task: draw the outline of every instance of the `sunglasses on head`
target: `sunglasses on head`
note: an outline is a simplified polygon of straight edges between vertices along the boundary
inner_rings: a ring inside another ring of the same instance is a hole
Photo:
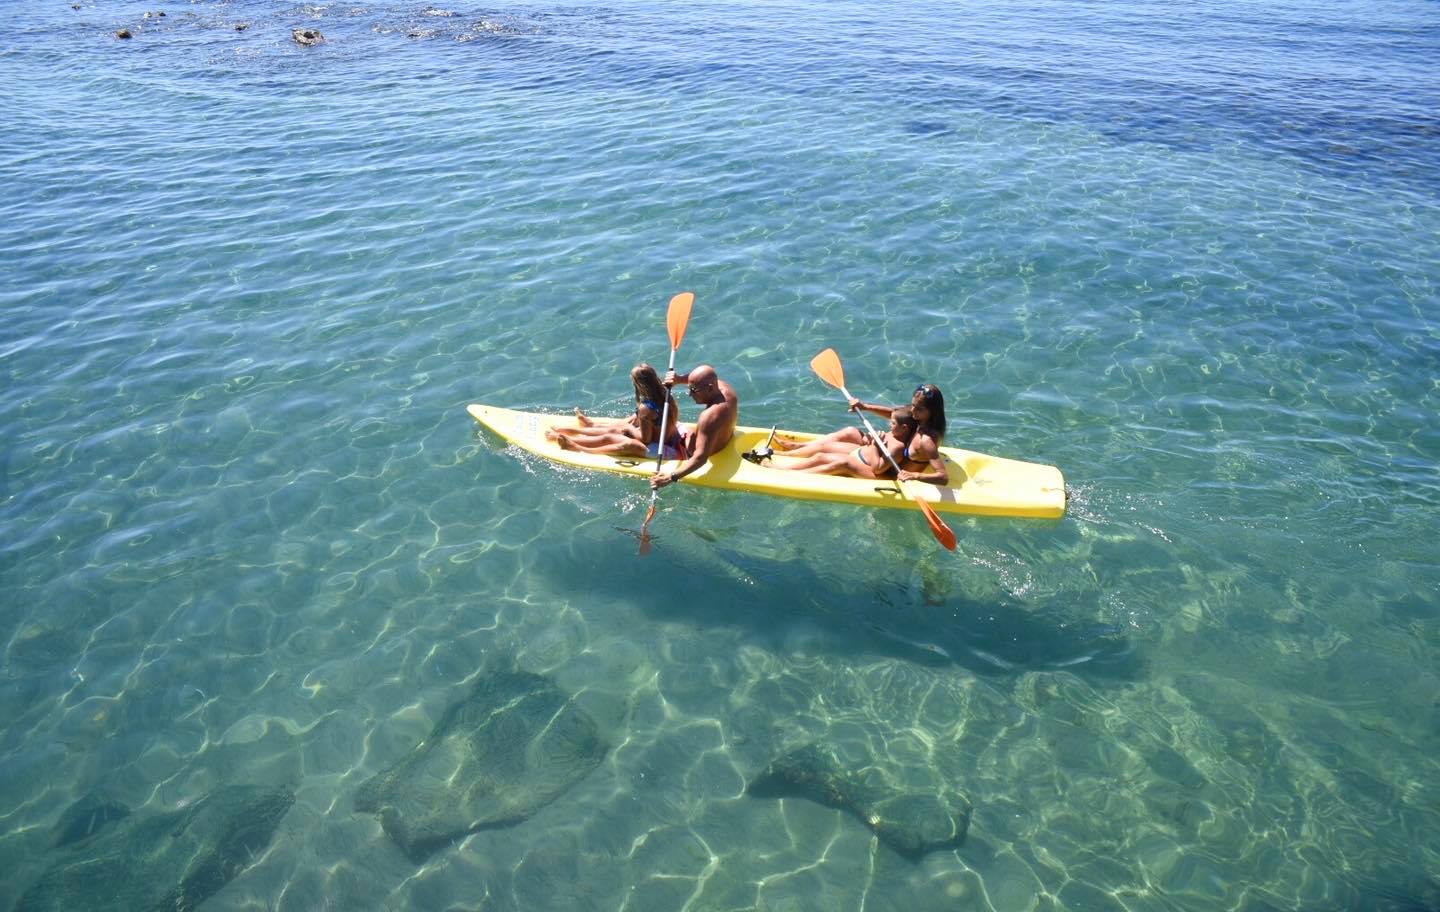
[[[933,402],[936,396],[938,391],[923,384],[915,388],[914,393],[919,395],[927,402]]]

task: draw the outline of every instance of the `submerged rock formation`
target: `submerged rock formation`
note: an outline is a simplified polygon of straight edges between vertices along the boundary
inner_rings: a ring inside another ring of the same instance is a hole
[[[280,821],[296,800],[290,790],[247,786],[221,787],[183,810],[137,815],[107,799],[89,795],[63,814],[55,837],[62,856],[21,898],[16,912],[84,909],[88,912],[132,912],[136,910],[192,910],[264,854]]]
[[[63,812],[55,830],[54,846],[60,848],[82,841],[97,833],[106,825],[129,816],[130,809],[97,790],[86,795]]]
[[[356,811],[378,813],[385,831],[413,862],[421,863],[435,851],[473,832],[518,824],[564,793],[599,764],[608,750],[592,718],[576,706],[545,677],[513,670],[482,678],[470,696],[448,708],[432,732],[402,760],[364,783],[355,797]]]
[[[851,813],[865,823],[882,842],[906,858],[917,859],[933,851],[958,847],[965,840],[971,813],[970,801],[932,775],[933,789],[921,791],[914,786],[917,771],[923,777],[926,771],[888,770],[877,764],[853,771],[843,767],[833,752],[813,742],[781,757],[747,785],[747,795],[763,798],[799,797]]]

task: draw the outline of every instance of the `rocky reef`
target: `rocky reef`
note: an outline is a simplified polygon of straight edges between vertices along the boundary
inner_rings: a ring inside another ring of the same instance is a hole
[[[849,812],[873,831],[880,841],[904,857],[917,859],[938,850],[960,847],[968,831],[971,809],[969,801],[928,769],[890,768],[880,759],[858,766],[840,761],[836,751],[817,742],[798,748],[777,759],[747,785],[747,794],[759,798],[801,798]]]
[[[21,898],[16,912],[42,912],[85,909],[89,912],[132,912],[136,910],[190,910],[215,893],[262,855],[296,796],[287,789],[229,785],[218,789],[182,810],[151,813],[132,813],[123,805],[94,792],[62,814],[54,839],[60,858]]]
[[[572,787],[599,764],[609,750],[594,721],[546,678],[526,672],[510,671],[483,677],[468,697],[448,708],[431,733],[406,756],[362,785],[354,801],[357,811],[378,813],[384,830],[413,862],[420,863],[437,850],[473,832],[519,824]]]

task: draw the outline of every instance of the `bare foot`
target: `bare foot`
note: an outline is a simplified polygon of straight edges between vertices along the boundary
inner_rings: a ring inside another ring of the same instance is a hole
[[[589,427],[593,425],[593,421],[587,416],[583,412],[578,406],[574,410],[576,418],[580,426],[585,427]]]
[[[771,444],[773,448],[779,451],[788,451],[800,448],[804,443],[782,435],[776,434],[773,438]]]
[[[573,441],[563,435],[556,435],[555,440],[560,449],[570,451],[577,449]]]

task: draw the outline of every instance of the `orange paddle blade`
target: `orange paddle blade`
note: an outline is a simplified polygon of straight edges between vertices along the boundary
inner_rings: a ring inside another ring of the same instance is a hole
[[[667,326],[672,350],[678,350],[686,330],[694,300],[694,294],[690,292],[685,292],[674,295],[669,304],[667,319]]]
[[[843,389],[845,385],[843,369],[839,356],[833,348],[827,348],[815,356],[810,363],[811,367],[822,380],[839,389]]]
[[[648,530],[650,524],[656,514],[657,508],[653,497],[652,501],[642,524],[640,531],[640,543],[639,552],[642,556],[648,554],[651,549],[651,539]]]
[[[957,546],[957,538],[953,531],[924,499],[914,498],[921,508],[933,535],[947,550],[955,550]]]

